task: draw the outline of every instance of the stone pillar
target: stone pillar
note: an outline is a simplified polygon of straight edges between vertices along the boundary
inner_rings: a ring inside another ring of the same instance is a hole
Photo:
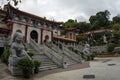
[[[53,31],[51,31],[51,40],[53,43]]]
[[[39,29],[41,30],[41,39],[40,43],[42,46],[43,42],[43,28]]]
[[[10,30],[10,34],[8,35],[11,35],[13,31],[13,24],[12,20],[9,19],[7,23],[7,26]]]
[[[25,44],[27,41],[27,36],[29,24],[26,24],[25,29]]]

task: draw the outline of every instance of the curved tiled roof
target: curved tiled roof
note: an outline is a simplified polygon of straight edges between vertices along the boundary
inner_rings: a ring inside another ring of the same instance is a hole
[[[90,35],[88,34],[94,34],[106,32],[112,32],[114,30],[110,29],[101,29],[103,30],[98,30],[90,31],[82,34]]]
[[[53,36],[53,38],[66,41],[73,42],[77,42],[77,41],[72,39],[59,36]]]
[[[35,19],[41,20],[46,22],[59,25],[63,23],[61,22],[57,22],[49,20],[46,19],[32,14],[19,10],[15,8],[9,4],[8,4],[10,9],[16,13],[22,15]]]

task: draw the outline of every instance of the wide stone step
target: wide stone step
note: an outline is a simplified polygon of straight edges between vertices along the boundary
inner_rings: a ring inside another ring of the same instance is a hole
[[[41,58],[33,58],[33,60],[38,60],[42,62],[51,62],[50,59],[46,58],[47,59]]]
[[[48,62],[50,63],[46,62],[45,63],[41,63],[41,67],[43,65],[47,65],[45,66],[50,65],[55,65],[55,63],[50,62],[52,63]]]
[[[64,61],[67,62],[68,65],[72,65],[78,63],[74,61],[70,58],[66,56],[65,57]]]
[[[41,62],[41,64],[39,68],[39,71],[42,71],[54,69],[58,68],[60,66],[57,65],[49,58],[44,54],[43,55],[44,52],[42,50],[40,51],[39,52],[34,49],[31,45],[27,44],[26,46],[28,49],[28,50],[33,52],[34,53],[36,54],[32,57],[33,60],[37,60]]]
[[[46,56],[47,55],[41,54],[43,55],[39,54],[35,54],[33,57],[33,60],[37,60],[41,62],[41,66],[39,67],[39,71],[42,71],[54,69],[58,68],[60,66],[57,65]]]
[[[60,68],[58,66],[54,65],[50,65],[48,66],[43,66],[39,67],[39,71],[42,71],[55,69]]]

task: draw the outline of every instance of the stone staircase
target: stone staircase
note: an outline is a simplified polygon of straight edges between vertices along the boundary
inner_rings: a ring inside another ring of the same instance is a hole
[[[47,55],[41,54],[37,54],[33,56],[33,60],[36,60],[41,61],[41,66],[39,67],[39,71],[50,70],[55,69],[60,67],[57,65],[46,56]]]
[[[71,59],[78,63],[80,63],[82,59],[81,57],[82,56],[77,54],[71,50],[69,50],[66,46],[61,43],[60,43],[62,46],[62,50],[59,48],[58,51],[61,50],[60,53],[62,51],[62,53],[63,53]]]
[[[63,49],[61,49],[57,46],[53,44],[51,45],[52,44],[45,45],[43,44],[42,46],[37,44],[34,40],[30,39],[30,43],[31,44],[27,45],[29,51],[31,51],[35,53],[34,57],[33,55],[33,60],[36,60],[41,61],[41,65],[39,69],[41,71],[55,69],[61,67],[63,67],[63,63],[65,62],[69,65],[71,65],[76,64],[81,62],[81,57],[75,53],[71,51],[66,47],[63,47]]]
[[[9,39],[5,37],[5,34],[0,34],[0,47],[5,47],[3,46],[7,45],[9,40],[6,39]]]
[[[32,51],[34,54],[35,55],[31,58],[34,60],[37,60],[41,62],[41,66],[39,67],[39,71],[42,71],[55,69],[61,67],[59,66],[55,63],[48,57],[45,55],[43,51],[39,51],[39,53],[34,47],[33,49],[33,45],[29,44],[26,44],[26,46],[28,50],[28,51]]]
[[[71,65],[79,63],[78,62],[71,58],[68,52],[62,50],[57,46],[54,44],[52,44],[52,49],[59,54],[59,55],[63,57],[63,61],[66,62],[67,62],[68,65]]]
[[[45,48],[43,50],[45,55],[46,55],[54,62],[58,65],[62,67],[63,65],[63,57],[56,52],[47,46],[45,44],[43,48]]]

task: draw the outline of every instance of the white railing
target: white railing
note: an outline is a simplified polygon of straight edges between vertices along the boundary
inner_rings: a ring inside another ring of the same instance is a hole
[[[52,49],[58,53],[61,54],[64,52],[59,48],[59,46],[54,45],[56,44],[52,44]]]
[[[104,45],[100,46],[91,46],[90,52],[91,50],[92,54],[93,52],[98,53],[106,53],[107,51],[107,45]],[[79,46],[76,46],[73,48],[79,51],[82,52],[84,48],[84,46],[77,45]]]
[[[84,48],[84,46],[78,45],[73,48],[79,51],[82,52]]]
[[[53,61],[60,66],[62,66],[63,61],[63,57],[58,54],[54,51],[49,48],[45,45],[44,46],[44,54],[46,55]]]
[[[63,63],[62,57],[60,56],[52,50],[46,46],[44,44],[42,49],[42,47],[40,47],[40,45],[36,43],[33,39],[30,39],[30,44],[34,49],[38,51],[38,52],[43,51],[45,55],[49,58],[54,62],[60,66],[62,66],[62,61]]]
[[[67,48],[68,47],[63,47],[64,54],[65,54],[69,57],[78,62],[81,62],[81,57],[82,56],[78,55],[72,51]]]
[[[107,45],[104,45],[100,46],[92,46],[91,49],[92,54],[93,52],[100,53],[104,53],[108,52],[107,49]]]
[[[68,56],[68,57],[77,62],[81,62],[81,55],[78,55],[72,51],[71,51],[61,43],[60,42],[58,43],[62,45],[62,49],[61,50],[58,45],[57,47],[54,43],[52,49],[53,49],[59,53],[59,54]]]
[[[5,37],[1,37],[0,35],[0,47],[4,47],[4,46],[9,44],[10,39],[9,39]]]
[[[30,38],[30,45],[38,52],[40,52],[42,50],[42,46],[41,48],[40,45],[36,43],[33,39]]]

